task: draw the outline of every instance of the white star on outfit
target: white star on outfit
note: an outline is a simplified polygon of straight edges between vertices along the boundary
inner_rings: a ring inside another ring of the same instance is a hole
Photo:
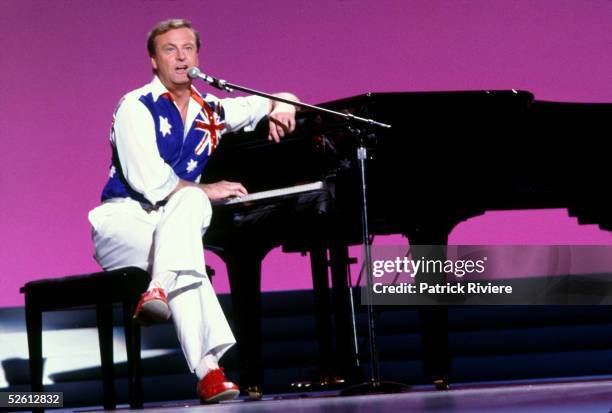
[[[160,131],[164,137],[169,134],[171,133],[171,131],[172,125],[171,125],[166,117],[160,116],[159,119],[160,127]]]
[[[189,174],[191,172],[197,167],[198,163],[196,160],[190,159],[187,166],[186,170]]]
[[[116,172],[116,170],[115,166],[112,166],[109,171],[109,178],[113,178]]]

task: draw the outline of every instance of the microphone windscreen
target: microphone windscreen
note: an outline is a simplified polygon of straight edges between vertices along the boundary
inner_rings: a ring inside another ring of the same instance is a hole
[[[197,79],[201,72],[197,67],[191,67],[188,71],[188,77],[191,79]]]

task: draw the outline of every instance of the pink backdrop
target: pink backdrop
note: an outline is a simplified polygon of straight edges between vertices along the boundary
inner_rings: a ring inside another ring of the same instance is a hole
[[[0,191],[4,197],[0,213],[0,306],[23,305],[17,288],[30,279],[95,271],[86,213],[97,204],[111,158],[107,138],[112,109],[122,94],[149,81],[150,69],[145,47],[146,32],[158,21],[172,17],[188,17],[202,34],[201,68],[228,80],[273,92],[287,89],[312,103],[373,91],[410,91],[514,88],[532,91],[539,99],[571,101],[612,102],[612,1],[603,0],[474,0],[290,1],[271,0],[255,1],[132,1],[118,0],[92,1],[2,0],[0,22],[2,73],[0,77],[0,137]],[[611,243],[611,236],[592,226],[580,226],[563,210],[489,213],[459,225],[451,236],[451,243],[606,243]],[[265,290],[310,288],[307,258],[274,252],[265,259],[263,277]],[[215,284],[219,291],[228,291],[225,271],[217,258],[209,254],[209,261],[219,271]],[[396,237],[382,242],[399,242]]]

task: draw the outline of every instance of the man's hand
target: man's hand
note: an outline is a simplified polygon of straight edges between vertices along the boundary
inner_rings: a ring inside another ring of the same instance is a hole
[[[272,140],[278,143],[282,137],[294,131],[295,127],[295,119],[296,107],[287,103],[270,100],[271,104],[269,116],[269,131],[268,140]],[[279,93],[274,95],[276,96],[299,102],[299,100],[295,95],[288,93]]]
[[[187,187],[197,187],[205,192],[210,201],[213,201],[231,197],[239,197],[247,195],[248,193],[244,186],[240,183],[227,181],[221,181],[210,184],[200,184],[193,182],[180,179],[179,182],[175,188],[165,199],[169,199],[170,197],[181,189]]]
[[[244,186],[240,183],[236,182],[224,181],[220,181],[211,184],[207,184],[199,185],[202,189],[207,195],[210,201],[218,200],[230,197],[238,197],[247,195],[248,193]]]

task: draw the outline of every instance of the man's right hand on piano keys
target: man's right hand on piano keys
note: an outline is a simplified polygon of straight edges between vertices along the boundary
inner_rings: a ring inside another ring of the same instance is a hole
[[[211,202],[231,198],[247,196],[248,192],[244,186],[241,183],[222,180],[218,182],[207,184],[200,184],[183,180],[180,180],[178,184],[172,193],[167,197],[169,198],[182,188],[189,186],[196,186],[205,192]]]

